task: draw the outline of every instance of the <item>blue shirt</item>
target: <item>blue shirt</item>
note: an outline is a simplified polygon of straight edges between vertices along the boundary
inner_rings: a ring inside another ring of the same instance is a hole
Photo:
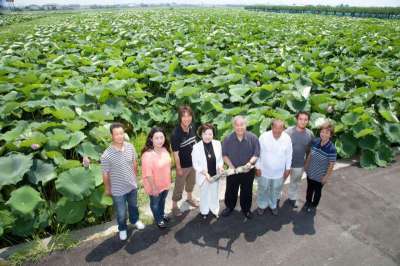
[[[329,163],[333,163],[336,162],[337,155],[335,146],[330,140],[323,146],[321,146],[321,138],[317,138],[312,141],[311,148],[311,156],[307,171],[307,176],[311,179],[316,181],[321,182],[321,178],[326,175],[329,165]]]

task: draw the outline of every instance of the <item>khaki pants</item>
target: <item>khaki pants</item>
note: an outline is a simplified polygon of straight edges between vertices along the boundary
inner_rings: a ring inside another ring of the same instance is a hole
[[[288,196],[290,200],[296,200],[298,199],[298,195],[301,183],[302,180],[301,180],[303,173],[303,168],[292,168],[291,170],[290,179],[290,183],[288,187]]]
[[[181,176],[176,176],[174,189],[173,191],[172,200],[177,202],[178,201],[182,199],[182,194],[184,189],[186,190],[185,191],[189,193],[193,192],[194,187],[195,183],[195,171],[193,167],[189,167],[191,168],[182,168],[183,175]]]

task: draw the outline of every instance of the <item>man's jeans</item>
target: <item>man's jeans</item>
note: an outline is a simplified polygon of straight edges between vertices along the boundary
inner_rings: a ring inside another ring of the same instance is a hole
[[[278,179],[271,179],[261,176],[257,178],[258,182],[257,193],[257,204],[259,208],[264,209],[268,207],[272,208],[270,209],[275,209],[277,206],[277,201],[279,198],[283,185],[283,177]]]
[[[128,204],[128,209],[130,224],[134,224],[138,221],[139,217],[139,213],[137,205],[137,189],[133,189],[132,191],[128,193],[121,196],[112,196],[113,201],[115,210],[117,215],[118,230],[120,231],[127,230],[127,225],[126,221],[127,217],[126,212],[127,214],[127,206]]]

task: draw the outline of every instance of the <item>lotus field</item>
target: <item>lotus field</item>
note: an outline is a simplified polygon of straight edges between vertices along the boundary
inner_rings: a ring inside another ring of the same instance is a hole
[[[311,127],[314,131],[327,118],[334,122],[336,133],[334,140],[340,157],[347,158],[360,155],[360,165],[367,168],[384,167],[394,159],[394,150],[400,142],[400,21],[307,15],[274,14],[236,9],[133,9],[125,11],[79,12],[55,19],[52,23],[41,24],[31,19],[31,31],[21,33],[12,40],[3,39],[0,44],[0,234],[5,244],[37,234],[53,233],[59,225],[73,228],[106,220],[110,213],[112,200],[104,195],[100,169],[98,162],[101,153],[109,143],[109,122],[120,121],[125,124],[131,141],[140,138],[154,125],[164,126],[169,132],[177,120],[177,106],[186,102],[194,108],[197,122],[211,122],[217,126],[219,140],[231,130],[231,118],[239,113],[248,116],[250,130],[257,134],[269,127],[273,118],[283,119],[289,126],[295,123],[294,114],[300,110],[311,111]],[[84,168],[81,163],[83,156],[88,156],[92,162],[89,168]]]

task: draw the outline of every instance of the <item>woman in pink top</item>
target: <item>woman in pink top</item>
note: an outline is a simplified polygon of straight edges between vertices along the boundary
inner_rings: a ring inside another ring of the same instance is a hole
[[[155,127],[151,129],[151,130],[147,138],[146,144],[142,151],[142,155],[141,159],[142,165],[142,175],[144,188],[150,199],[150,207],[154,217],[155,221],[159,228],[166,228],[166,224],[168,219],[164,212],[165,202],[171,182],[171,167],[170,146],[165,134],[161,128]]]

